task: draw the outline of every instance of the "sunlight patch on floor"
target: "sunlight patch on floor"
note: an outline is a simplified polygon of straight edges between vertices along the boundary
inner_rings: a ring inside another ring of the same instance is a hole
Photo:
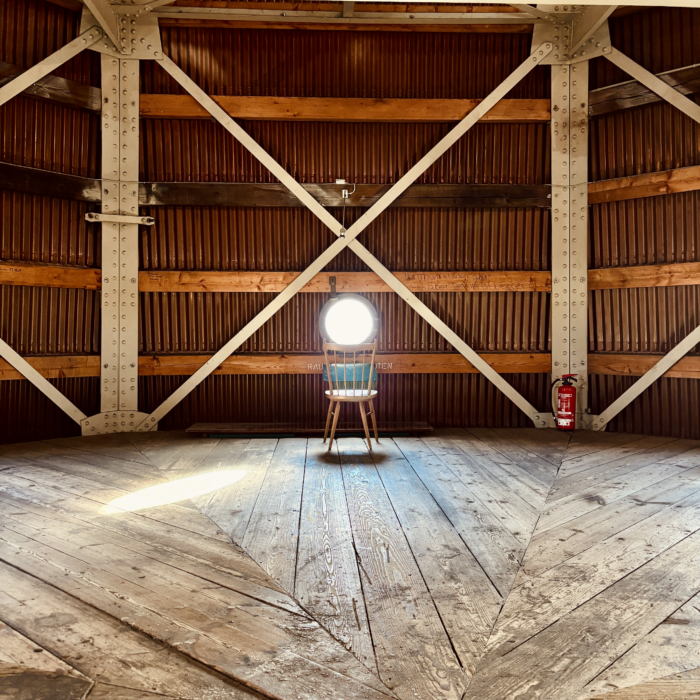
[[[247,470],[223,470],[189,477],[170,482],[155,485],[118,498],[103,507],[101,512],[105,514],[114,514],[120,512],[131,512],[175,503],[188,499],[204,495],[233,484],[244,478]]]

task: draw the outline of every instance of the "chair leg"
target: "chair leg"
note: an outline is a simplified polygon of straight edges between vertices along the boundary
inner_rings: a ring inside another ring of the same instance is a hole
[[[368,445],[369,450],[371,453],[372,449],[370,434],[368,427],[367,418],[365,410],[365,402],[358,402],[359,410],[360,408],[361,417]]]
[[[377,421],[376,420],[375,411],[372,400],[369,401],[374,434],[377,444],[379,444],[378,435]]]
[[[323,441],[325,443],[327,438],[331,421],[331,417],[333,413],[334,401],[330,399],[324,434]]]
[[[332,450],[331,449],[334,438],[341,407],[341,402],[335,402],[335,407],[334,414],[329,443],[328,451]]]

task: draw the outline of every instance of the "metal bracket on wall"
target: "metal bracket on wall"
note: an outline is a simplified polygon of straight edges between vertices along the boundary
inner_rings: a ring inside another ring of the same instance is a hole
[[[162,47],[158,19],[155,15],[144,13],[141,6],[126,5],[122,6],[112,5],[111,9],[115,12],[115,21],[118,26],[118,46],[108,35],[104,36],[102,41],[95,42],[90,48],[100,53],[117,58],[124,58],[145,60],[152,59],[157,60],[162,58]],[[81,20],[81,28],[86,28],[100,23],[87,7],[83,9]]]
[[[100,413],[87,417],[80,421],[82,435],[93,435],[106,434],[118,432],[145,432],[144,428],[139,427],[148,416],[148,414],[137,411],[116,411]],[[150,427],[151,430],[157,430],[157,425]]]
[[[119,215],[89,212],[85,217],[88,222],[99,223],[97,222],[110,223],[117,223],[143,225],[149,226],[154,225],[155,221],[154,217],[140,216]],[[131,183],[137,186],[139,183]],[[138,195],[138,188],[137,190],[137,197]]]

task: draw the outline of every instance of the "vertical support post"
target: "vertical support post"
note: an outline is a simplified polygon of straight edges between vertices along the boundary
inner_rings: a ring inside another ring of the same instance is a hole
[[[577,427],[587,429],[591,427],[592,416],[588,412],[589,379],[588,374],[588,318],[589,310],[588,287],[588,176],[589,124],[588,112],[589,80],[589,60],[570,64],[570,141],[571,145],[570,174],[570,262],[571,266],[570,297],[571,320],[570,327],[570,343],[571,371],[577,374]]]
[[[587,193],[588,167],[588,60],[573,64],[552,65],[551,169],[552,177],[552,379],[560,378],[565,374],[577,374],[577,428],[589,428],[588,403],[587,322],[588,308],[587,279],[588,212]]]
[[[101,409],[102,413],[138,410],[138,225],[134,223],[110,223],[102,222],[102,265],[103,277],[101,311]],[[102,213],[133,216],[138,216],[139,110],[139,61],[106,55],[101,55],[102,75]]]

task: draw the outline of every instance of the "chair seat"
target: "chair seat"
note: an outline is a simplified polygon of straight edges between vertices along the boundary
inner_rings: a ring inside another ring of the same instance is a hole
[[[331,400],[336,401],[359,401],[373,399],[377,394],[376,390],[367,391],[366,389],[348,390],[339,390],[337,389],[332,392],[328,390],[325,391],[325,395]]]

